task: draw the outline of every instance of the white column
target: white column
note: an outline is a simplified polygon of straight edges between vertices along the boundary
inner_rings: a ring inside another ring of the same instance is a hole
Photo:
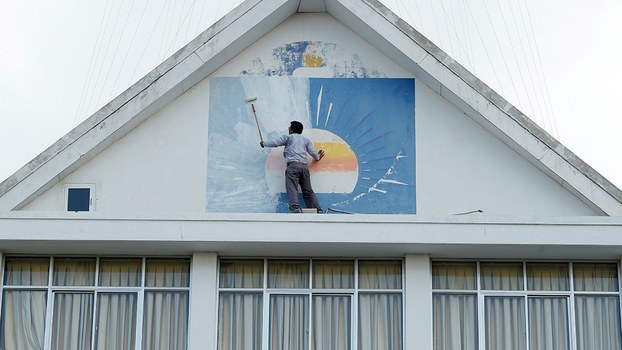
[[[433,345],[432,322],[432,282],[431,265],[429,257],[425,255],[418,255],[408,254],[405,258],[405,284],[404,289],[405,293],[404,308],[404,350],[432,350]]]
[[[191,282],[189,310],[189,329],[188,350],[212,350],[216,349],[217,327],[217,280],[218,276],[217,269],[217,253],[193,253],[191,272]]]

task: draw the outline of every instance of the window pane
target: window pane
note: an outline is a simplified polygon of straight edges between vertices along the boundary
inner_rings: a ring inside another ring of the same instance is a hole
[[[309,288],[309,261],[305,260],[270,260],[268,266],[268,288]]]
[[[99,293],[97,305],[98,309],[96,323],[96,350],[129,350],[134,349],[136,336],[136,317],[137,293]]]
[[[523,267],[522,263],[480,263],[481,275],[481,286],[483,290],[524,290],[523,277]]]
[[[478,338],[477,331],[478,327],[477,314],[477,295],[434,294],[433,299],[433,317],[434,349],[441,350],[461,349],[462,350],[476,350],[478,345]]]
[[[190,264],[188,259],[147,259],[146,266],[145,287],[189,287]]]
[[[548,291],[565,291],[569,290],[569,272],[567,263],[527,263],[527,282],[529,290]]]
[[[370,294],[359,294],[358,346],[358,350],[398,350],[402,349],[402,294]]]
[[[57,258],[54,261],[54,272],[53,283],[57,286],[93,286],[95,282],[95,277],[96,259],[79,259]]]
[[[262,345],[262,318],[263,310],[262,305],[263,295],[260,293],[240,293],[220,292],[219,309],[218,350],[260,350]]]
[[[508,350],[522,350],[526,349],[525,303],[524,297],[485,297],[485,324],[486,350],[497,350],[501,349]]]
[[[307,295],[271,295],[270,302],[270,325],[269,330],[270,334],[269,347],[270,350],[305,350],[309,348],[309,300]]]
[[[263,288],[263,269],[264,265],[262,260],[220,260],[220,271],[219,282],[221,288]]]
[[[2,313],[0,320],[0,349],[30,349],[39,350],[43,349],[44,342],[46,303],[47,293],[44,291],[9,291],[3,293]]]
[[[359,288],[366,289],[400,289],[402,285],[402,279],[401,275],[402,263],[401,261],[359,261]]]
[[[147,350],[186,350],[188,327],[188,292],[145,292],[144,299],[144,309],[143,326],[142,349]]]
[[[46,286],[48,285],[49,263],[49,258],[6,258],[5,262],[4,283],[6,285],[29,285]]]
[[[529,312],[530,350],[565,350],[570,349],[568,318],[568,299],[565,297],[529,297],[528,302]]]
[[[576,291],[608,291],[613,292],[618,291],[617,266],[615,263],[573,263],[574,281],[574,286]]]
[[[351,342],[351,337],[350,333],[351,327],[351,296],[344,296],[317,295],[313,297],[313,325],[311,341],[311,349],[316,350],[350,350]]]
[[[575,296],[575,303],[576,331],[577,350],[594,350],[592,349],[607,350],[622,349],[622,341],[620,331],[620,324],[619,301],[618,296]]]
[[[354,288],[354,261],[320,261],[314,260],[313,265],[313,288],[328,289],[350,289]]]
[[[476,269],[476,263],[443,262],[434,262],[432,266],[432,281],[434,289],[445,289],[468,290],[475,290],[477,287],[477,282],[476,278],[477,274]]]
[[[56,293],[54,300],[54,313],[52,329],[52,344],[51,348],[54,350],[87,350],[91,349],[93,302],[94,295],[91,293]]]
[[[125,287],[136,287],[141,285],[141,281],[142,259],[100,259],[99,285],[102,286]]]

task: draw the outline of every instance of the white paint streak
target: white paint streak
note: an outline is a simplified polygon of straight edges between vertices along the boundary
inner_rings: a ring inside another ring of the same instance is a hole
[[[318,96],[317,103],[316,121],[316,126],[320,125],[319,124],[319,119],[320,107],[322,99],[323,89],[323,85],[322,85]]]
[[[395,184],[407,186],[408,184],[394,180],[385,179],[381,179],[377,182],[380,183],[384,183]]]
[[[373,187],[369,189],[369,192],[375,191],[378,192],[385,194],[388,192],[385,190],[381,190],[374,187]]]
[[[329,106],[329,108],[326,119],[324,126],[325,128],[327,125],[329,120],[333,105],[333,103],[330,103]]]

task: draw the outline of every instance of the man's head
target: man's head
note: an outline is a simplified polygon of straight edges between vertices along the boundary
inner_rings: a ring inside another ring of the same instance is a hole
[[[303,125],[301,122],[297,121],[292,121],[290,124],[289,131],[290,129],[290,133],[302,134],[303,130]]]

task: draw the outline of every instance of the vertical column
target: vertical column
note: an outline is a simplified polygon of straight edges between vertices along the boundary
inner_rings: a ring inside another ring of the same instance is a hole
[[[432,350],[433,346],[432,319],[432,283],[431,266],[429,257],[425,255],[418,255],[408,254],[405,258],[404,317],[404,350]]]
[[[211,350],[216,349],[217,325],[217,280],[218,276],[217,269],[217,257],[216,253],[206,253],[201,252],[193,254],[191,270],[191,288],[190,292],[188,350]]]

